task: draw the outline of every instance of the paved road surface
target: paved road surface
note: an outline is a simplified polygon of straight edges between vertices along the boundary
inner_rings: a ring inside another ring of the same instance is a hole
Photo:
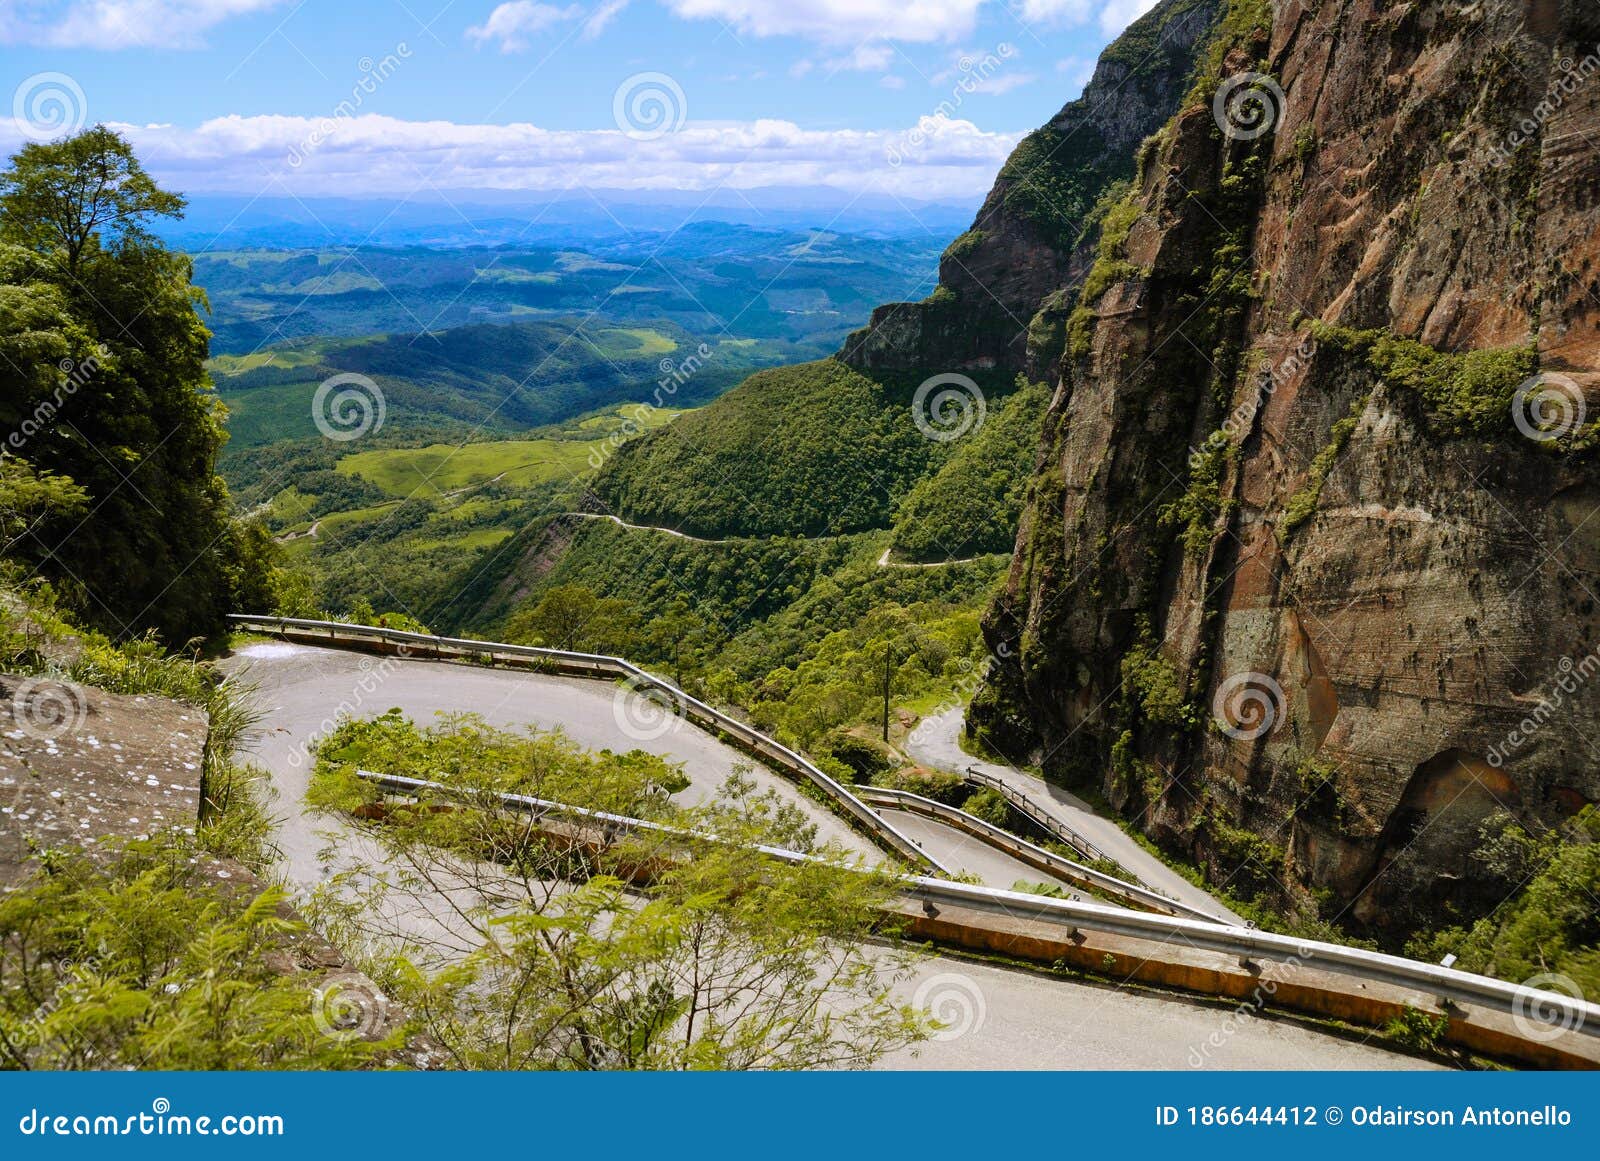
[[[1328,1036],[1292,1023],[1233,1017],[1231,1009],[1203,1007],[1180,999],[1054,979],[1021,971],[931,957],[898,989],[907,1001],[929,1007],[950,1027],[914,1057],[905,1053],[884,1062],[890,1068],[1193,1068],[1192,1054],[1206,1051],[1206,1068],[1390,1068],[1415,1066],[1408,1058]],[[353,652],[275,643],[245,645],[223,667],[259,684],[258,704],[268,713],[253,751],[278,788],[286,873],[294,884],[308,888],[322,878],[316,854],[326,842],[318,833],[343,829],[300,814],[309,764],[304,759],[305,742],[342,703],[352,702],[362,678],[383,671],[382,683],[355,711],[366,717],[396,706],[424,722],[437,710],[470,710],[499,725],[563,726],[578,743],[595,748],[637,744],[621,733],[612,712],[613,687],[603,683],[421,661],[385,662]],[[694,784],[686,798],[708,795],[741,756],[688,723],[644,747],[682,761]],[[946,835],[943,854],[1004,885],[1038,873],[935,823],[898,812],[895,820],[929,842]],[[818,815],[823,830],[864,851],[865,841],[775,777],[761,772]],[[348,830],[339,836],[349,861],[376,854]],[[1206,1048],[1214,1035],[1223,1046]]]
[[[958,740],[963,720],[963,709],[957,708],[924,719],[908,739],[904,748],[920,764],[961,773],[972,766],[984,773],[1001,779],[1106,853],[1149,887],[1230,922],[1243,924],[1242,919],[1205,891],[1199,889],[1137,843],[1113,821],[1096,813],[1087,803],[1059,787],[1022,770],[973,758],[961,749]]]
[[[1203,1006],[1158,994],[1123,991],[1112,986],[1061,981],[1018,970],[933,956],[919,966],[914,977],[896,989],[899,996],[929,1010],[946,1026],[936,1040],[886,1058],[879,1067],[906,1069],[1124,1069],[1225,1070],[1258,1069],[1355,1070],[1432,1069],[1438,1066],[1364,1043],[1337,1038],[1293,1022],[1240,1015],[1231,1007]]]
[[[243,646],[223,667],[259,685],[258,705],[267,713],[253,756],[270,773],[280,796],[278,811],[286,816],[280,837],[291,879],[303,885],[320,880],[317,853],[325,844],[319,834],[329,823],[299,814],[309,774],[306,743],[346,706],[358,717],[373,717],[395,706],[423,725],[434,721],[436,712],[474,712],[501,728],[562,728],[576,742],[590,749],[646,749],[683,763],[690,785],[677,800],[690,806],[710,799],[736,765],[750,761],[690,723],[677,719],[669,732],[649,742],[630,738],[619,726],[613,704],[618,687],[592,680],[537,675],[419,660],[380,659],[354,652],[281,643],[261,643]],[[769,787],[801,807],[817,823],[819,840],[832,840],[876,862],[885,857],[872,843],[777,775],[757,765],[752,775],[763,788]],[[377,687],[361,694],[362,683]]]
[[[937,851],[942,862],[955,871],[976,875],[985,885],[1008,889],[1018,881],[1062,885],[1051,877],[991,846],[924,816],[900,810],[876,808],[877,812],[925,849]]]

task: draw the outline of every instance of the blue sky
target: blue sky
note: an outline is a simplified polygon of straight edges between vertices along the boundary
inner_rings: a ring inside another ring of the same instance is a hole
[[[1013,142],[1079,93],[1100,47],[1154,0],[581,0],[348,0],[0,0],[0,65],[15,86],[5,145],[86,120],[125,126],[157,169],[192,191],[403,196],[416,189],[685,188],[778,185],[870,186],[927,197],[981,193]]]

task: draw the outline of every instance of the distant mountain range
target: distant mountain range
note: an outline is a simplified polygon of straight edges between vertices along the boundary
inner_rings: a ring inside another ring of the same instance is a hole
[[[770,339],[800,345],[786,354],[793,359],[814,358],[831,350],[885,298],[920,298],[934,287],[938,256],[948,237],[880,237],[819,230],[776,230],[717,222],[696,222],[674,231],[632,232],[578,246],[541,239],[513,245],[203,249],[195,252],[195,283],[206,290],[212,310],[213,354],[242,354],[289,340],[399,333],[415,334],[480,323],[522,322],[564,316],[652,325],[667,323],[714,338]]]
[[[573,245],[675,231],[690,223],[713,222],[771,230],[823,230],[885,238],[918,238],[941,246],[970,223],[976,202],[909,202],[883,195],[854,195],[822,188],[766,189],[744,191],[589,191],[557,194],[473,192],[470,201],[448,201],[439,197],[395,200],[264,198],[199,195],[192,197],[185,217],[161,230],[168,244],[195,251],[248,248],[307,248],[360,245],[396,246]]]

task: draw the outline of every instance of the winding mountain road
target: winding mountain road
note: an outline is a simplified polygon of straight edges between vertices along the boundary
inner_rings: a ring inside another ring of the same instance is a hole
[[[659,533],[696,543],[707,544],[725,544],[762,539],[754,537],[736,537],[715,539],[698,537],[665,526],[652,526],[629,523],[612,514],[569,511],[559,515],[583,519],[608,521],[626,530]],[[878,568],[900,568],[917,569],[941,567],[946,565],[970,563],[978,558],[974,557],[928,562],[906,562],[890,560],[892,547],[886,547],[876,562]],[[816,540],[835,540],[836,536],[804,538]]]
[[[1231,923],[1243,925],[1245,921],[1208,893],[1192,884],[1131,838],[1117,823],[1098,814],[1086,802],[1037,776],[1010,766],[979,760],[967,754],[959,745],[964,710],[958,707],[924,718],[907,739],[903,749],[922,765],[959,773],[972,768],[998,779],[1019,792],[1056,819],[1098,847],[1148,887]]]
[[[623,730],[614,703],[617,688],[604,683],[430,661],[377,658],[343,650],[262,641],[244,646],[222,664],[227,672],[257,685],[254,698],[265,719],[250,748],[254,759],[269,772],[278,795],[279,840],[291,889],[304,892],[324,879],[318,853],[332,838],[349,866],[375,854],[357,833],[303,812],[309,765],[306,746],[344,710],[358,717],[373,717],[395,706],[421,722],[440,712],[472,711],[501,726],[562,727],[577,743],[594,748],[644,748],[682,762],[692,782],[683,799],[702,801],[744,757],[688,722],[645,741]],[[1374,1069],[1428,1066],[1359,1041],[1332,1036],[1292,1021],[1238,1016],[1233,1010],[1161,995],[1049,978],[1036,973],[934,956],[895,988],[903,1001],[928,1008],[948,1027],[916,1053],[893,1056],[883,1065],[898,1068],[1263,1068]],[[919,841],[941,843],[940,856],[1009,887],[1014,879],[1039,876],[958,832],[918,831]],[[817,820],[820,832],[875,860],[883,856],[861,838],[775,775],[759,769],[757,777],[800,802]],[[909,828],[923,820],[896,817]]]

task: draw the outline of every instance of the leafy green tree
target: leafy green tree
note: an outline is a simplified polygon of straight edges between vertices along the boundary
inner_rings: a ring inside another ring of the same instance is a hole
[[[356,1067],[372,1058],[369,1044],[327,1034],[315,1017],[313,991],[305,980],[273,970],[270,953],[304,931],[304,925],[279,913],[284,897],[278,888],[252,893],[209,879],[186,841],[165,837],[132,844],[107,866],[89,854],[51,856],[49,873],[0,898],[0,1069],[276,1069]]]
[[[601,598],[582,584],[568,584],[549,589],[537,603],[514,614],[507,623],[507,634],[513,643],[529,644],[570,651],[624,654],[630,653],[639,633],[638,617],[628,603],[618,598]]]
[[[36,522],[62,516],[79,516],[87,509],[85,492],[69,479],[36,471],[27,461],[13,457],[0,458],[0,554],[18,538],[26,535]]]
[[[334,929],[376,951],[375,974],[461,1067],[505,1069],[734,1069],[862,1066],[927,1034],[926,1020],[890,995],[908,966],[902,953],[872,944],[893,882],[828,861],[778,862],[754,849],[758,842],[844,859],[839,850],[815,847],[815,829],[798,809],[755,791],[752,781],[736,773],[714,804],[688,811],[672,805],[675,768],[649,754],[586,754],[557,734],[506,734],[470,717],[455,717],[424,731],[394,712],[373,722],[343,722],[321,746],[311,788],[316,805],[361,819],[386,868],[375,886],[371,872],[337,877],[321,904]],[[507,791],[654,820],[670,828],[649,838],[621,837],[572,818],[534,820],[496,797]],[[452,793],[421,795],[414,805],[385,804],[353,772],[357,765],[446,782]]]
[[[166,250],[147,229],[151,217],[178,215],[182,199],[155,186],[120,135],[99,125],[65,141],[22,148],[0,176],[0,345],[18,375],[0,400],[0,425],[26,438],[22,451],[40,473],[69,478],[84,491],[91,518],[41,521],[12,550],[62,586],[94,626],[120,636],[156,629],[170,645],[219,631],[237,591],[253,597],[271,551],[270,542],[235,530],[215,463],[225,438],[222,409],[205,374],[209,334],[197,313],[205,298],[190,283],[190,259]]]
[[[125,138],[101,124],[58,142],[27,144],[12,158],[12,168],[0,177],[0,239],[55,257],[71,279],[76,277],[85,260],[109,240],[144,247],[153,243],[145,227],[152,216],[180,217],[186,203],[182,197],[160,188],[145,171]]]
[[[1569,977],[1586,996],[1600,993],[1600,912],[1594,901],[1600,894],[1600,808],[1590,805],[1560,827],[1532,834],[1505,813],[1494,816],[1482,826],[1482,844],[1473,857],[1483,870],[1520,889],[1492,914],[1465,929],[1452,928],[1416,936],[1407,953],[1433,962],[1446,953],[1456,954],[1462,967],[1518,982],[1553,974]]]

